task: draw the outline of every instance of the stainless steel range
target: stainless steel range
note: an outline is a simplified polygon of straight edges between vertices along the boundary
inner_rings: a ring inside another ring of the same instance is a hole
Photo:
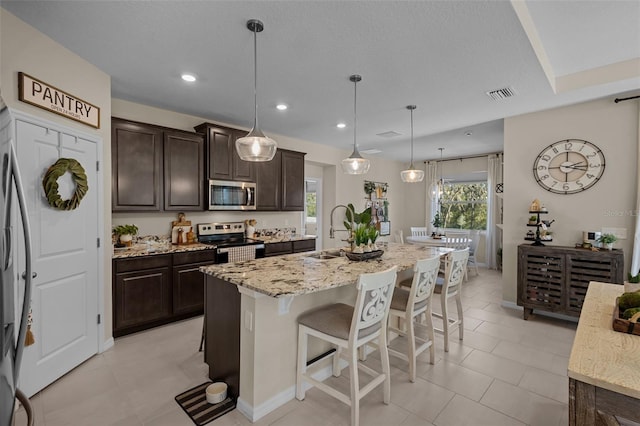
[[[252,260],[256,258],[263,258],[265,255],[265,247],[263,242],[245,237],[245,227],[243,222],[232,222],[230,223],[205,223],[197,225],[198,239],[199,243],[214,245],[216,248],[216,263],[224,263],[248,260]]]

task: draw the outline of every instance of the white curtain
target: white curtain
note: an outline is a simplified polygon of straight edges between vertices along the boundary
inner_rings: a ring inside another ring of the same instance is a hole
[[[435,230],[431,223],[436,212],[438,204],[437,195],[434,197],[432,190],[435,184],[436,186],[438,181],[437,172],[437,161],[431,161],[426,163],[426,203],[425,214],[426,212],[425,224],[433,233]]]
[[[630,273],[635,276],[639,273],[640,269],[640,193],[640,102],[637,102],[638,108],[638,149],[637,156],[638,172],[636,188],[637,193],[636,210],[636,218],[634,239],[633,252]]]
[[[497,249],[501,246],[502,232],[495,226],[502,223],[502,199],[497,196],[496,189],[496,184],[503,184],[503,154],[493,154],[488,156],[488,178],[487,182],[488,188],[487,213],[486,250],[486,265],[491,269],[497,269]]]

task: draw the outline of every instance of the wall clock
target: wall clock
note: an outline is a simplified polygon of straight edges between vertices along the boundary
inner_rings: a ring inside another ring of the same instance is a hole
[[[602,177],[605,167],[605,160],[603,152],[594,144],[584,140],[576,139],[569,139],[556,142],[543,149],[534,161],[533,170],[534,177],[540,186],[551,192],[561,194],[572,194],[581,192],[591,187]]]

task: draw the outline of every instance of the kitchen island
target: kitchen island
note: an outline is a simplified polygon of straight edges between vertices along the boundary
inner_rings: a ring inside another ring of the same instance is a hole
[[[199,269],[207,275],[205,291],[205,327],[206,331],[205,360],[209,365],[210,377],[213,381],[222,380],[229,384],[229,394],[237,398],[237,408],[253,422],[295,397],[295,386],[297,337],[297,319],[300,314],[310,309],[331,303],[341,302],[353,304],[357,293],[355,285],[360,274],[378,272],[397,265],[399,274],[410,274],[416,260],[445,254],[449,249],[390,243],[381,258],[362,262],[349,261],[346,257],[326,258],[319,252],[295,254],[235,263],[207,266]],[[311,357],[324,353],[329,347],[310,344],[309,353]],[[331,372],[328,368],[319,372],[327,375]]]
[[[640,423],[640,336],[614,331],[612,327],[613,312],[617,298],[624,292],[624,286],[591,281],[585,298],[568,365],[569,387],[569,424],[576,426],[629,424],[622,419]]]

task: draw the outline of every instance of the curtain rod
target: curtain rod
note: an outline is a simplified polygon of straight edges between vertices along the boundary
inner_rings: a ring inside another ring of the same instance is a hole
[[[458,160],[461,161],[465,159],[480,158],[489,157],[487,156],[494,155],[504,155],[504,152],[493,152],[495,153],[490,153],[479,155],[467,156],[463,157],[451,158],[443,158],[442,160],[438,159],[428,160],[423,160],[424,164],[425,163],[436,161],[434,162],[443,161],[454,161]]]
[[[638,96],[634,96],[625,98],[617,98],[613,101],[616,103],[618,103],[622,101],[630,100],[640,98],[640,95],[636,95]]]

